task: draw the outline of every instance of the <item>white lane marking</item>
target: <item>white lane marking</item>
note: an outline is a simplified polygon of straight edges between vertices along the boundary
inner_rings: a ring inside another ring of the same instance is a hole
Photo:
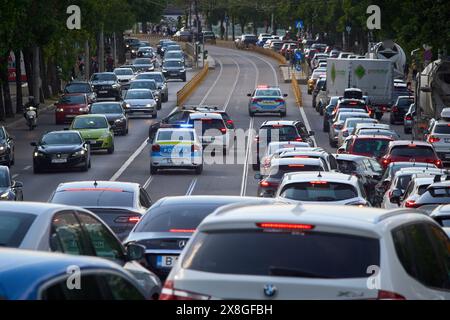
[[[222,76],[223,72],[223,65],[221,61],[221,60],[216,58],[219,62],[220,67],[220,71],[218,76],[211,87],[209,89],[205,95],[204,97],[199,104],[199,105],[203,105],[212,91],[215,87]]]
[[[255,56],[255,57],[264,62],[268,65],[269,65],[273,72],[275,79],[275,86],[278,87],[279,85],[278,75],[274,67],[271,63],[260,57],[257,54],[253,56]]]
[[[186,193],[186,196],[191,196],[194,190],[198,180],[196,177],[195,179],[193,179]]]
[[[14,179],[18,177],[20,175],[18,174],[14,174],[12,177],[12,179]]]
[[[143,189],[146,190],[149,186],[153,180],[154,177],[152,176],[150,176],[147,180],[143,186]]]
[[[145,148],[146,147],[148,143],[147,144],[148,137],[133,154],[111,178],[110,181],[117,181],[118,179],[131,164],[140,154]]]
[[[25,166],[23,170],[25,170],[25,171],[30,169],[33,167],[31,166],[26,166],[26,168]]]
[[[241,186],[240,196],[243,197],[246,195],[247,189],[248,174],[249,170],[248,171],[249,163],[249,159],[251,151],[253,135],[254,118],[252,117],[250,121],[249,128],[248,140],[247,145],[245,157],[245,161]]]
[[[233,85],[232,90],[230,90],[230,93],[224,105],[224,110],[226,111],[233,95],[236,89],[240,76],[241,73],[241,69],[238,63],[237,63],[235,59],[231,58],[230,58],[234,63],[237,67],[238,73],[237,71],[236,79]]]
[[[298,108],[302,117],[304,121],[305,126],[308,131],[312,131],[311,128],[309,121],[304,110],[304,109],[303,105],[302,107],[298,106]],[[314,136],[310,139],[313,140],[315,146],[317,146],[317,142]]]

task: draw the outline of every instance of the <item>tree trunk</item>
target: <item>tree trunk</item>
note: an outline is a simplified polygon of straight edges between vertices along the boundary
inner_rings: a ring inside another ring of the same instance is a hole
[[[27,79],[28,89],[29,95],[32,95],[34,91],[33,90],[33,86],[34,82],[33,81],[32,54],[30,48],[26,48],[23,50],[25,69],[25,71]]]
[[[40,100],[40,95],[41,87],[40,89],[41,84],[40,73],[40,57],[39,59],[40,54],[40,50],[38,46],[34,46],[33,49],[33,95],[37,102],[44,102]]]
[[[8,69],[6,64],[0,67],[0,81],[2,84],[3,90],[4,112],[5,117],[13,117],[14,115],[12,107],[12,102],[10,93],[10,89],[8,79]],[[7,62],[10,54],[10,50],[6,50],[3,57],[2,57],[1,61]]]
[[[45,58],[43,52],[41,49],[40,60],[40,67],[42,83],[41,100],[44,100],[50,98],[51,94],[49,89],[48,66],[46,63],[46,56]]]
[[[235,41],[235,19],[233,14],[232,19],[232,40]]]
[[[16,61],[16,113],[20,115],[23,111],[23,107],[22,109],[23,103],[22,83],[22,79],[21,58],[21,51],[19,50],[15,50],[14,53]]]

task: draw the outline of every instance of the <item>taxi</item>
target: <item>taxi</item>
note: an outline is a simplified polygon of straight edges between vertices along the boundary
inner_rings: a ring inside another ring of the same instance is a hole
[[[255,89],[253,93],[250,93],[246,96],[250,97],[248,108],[249,113],[250,117],[253,117],[255,113],[279,113],[281,117],[286,117],[286,103],[285,98],[289,95],[285,94],[282,94],[280,87],[273,87],[265,85],[260,85]]]
[[[203,170],[203,150],[202,145],[194,128],[162,128],[158,130],[152,143],[150,155],[150,172],[152,175],[157,174],[157,171],[163,169],[191,169],[195,170],[196,174],[201,174]]]

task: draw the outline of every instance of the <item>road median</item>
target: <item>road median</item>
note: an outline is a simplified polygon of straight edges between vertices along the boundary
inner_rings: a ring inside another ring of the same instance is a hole
[[[209,67],[208,62],[205,62],[205,63],[202,69],[188,82],[186,84],[182,89],[177,92],[177,107],[179,107],[183,105],[190,96],[195,90],[203,81],[206,77],[208,73]]]

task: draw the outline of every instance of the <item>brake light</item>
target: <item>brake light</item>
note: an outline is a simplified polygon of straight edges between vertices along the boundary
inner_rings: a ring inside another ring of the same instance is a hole
[[[114,222],[119,223],[138,223],[140,220],[140,216],[120,216],[122,217],[117,217],[114,221]]]
[[[221,128],[220,130],[222,134],[226,134],[227,133],[227,129],[225,128]]]
[[[325,185],[329,183],[326,181],[311,181],[310,184],[315,185]]]
[[[193,233],[197,230],[195,229],[170,229],[169,232],[172,233]]]
[[[297,142],[303,142],[303,139],[300,137],[298,137],[294,140]]]
[[[438,159],[434,161],[435,165],[440,168],[442,167],[442,161]]]
[[[356,105],[359,103],[355,102],[349,102],[349,105]]]
[[[414,200],[407,200],[405,203],[405,207],[408,208],[417,208],[421,205],[417,204]]]
[[[311,230],[315,228],[315,226],[313,225],[305,224],[301,224],[281,223],[277,223],[268,222],[264,223],[256,223],[257,227],[265,229],[271,229],[292,230]]]
[[[253,98],[252,101],[252,103],[258,103],[262,101],[262,100],[257,98]]]
[[[257,88],[260,89],[265,89],[269,88],[268,85],[258,85]]]
[[[405,116],[405,120],[409,120],[408,121],[412,120],[412,118],[409,114],[408,116]]]
[[[379,290],[378,293],[377,299],[380,300],[405,300],[407,299],[403,296],[397,293],[387,291],[383,290]]]
[[[274,101],[277,103],[284,103],[284,100],[282,99],[275,99]]]
[[[277,183],[270,182],[266,181],[262,181],[259,183],[260,187],[265,188],[274,187],[278,187],[279,184]]]
[[[383,165],[387,167],[391,161],[391,159],[387,158],[388,159],[383,159],[382,162]]]
[[[227,120],[227,122],[226,120],[227,124],[233,125],[234,123],[234,121],[232,120]]]
[[[394,106],[391,111],[394,112],[398,112],[399,110],[397,106]]]
[[[288,165],[288,167],[293,168],[301,168],[305,167],[305,165],[299,164],[290,164],[292,165]]]
[[[431,143],[435,143],[440,141],[441,139],[437,137],[433,136],[429,136],[428,138],[428,142]]]
[[[174,288],[174,284],[172,280],[167,280],[165,283],[160,296],[158,300],[208,300],[211,298],[208,296],[199,294],[186,291],[182,290],[178,290]]]
[[[343,125],[341,124],[333,124],[333,128],[335,129],[339,129],[338,130],[343,128]]]
[[[152,151],[155,152],[160,152],[161,148],[160,145],[152,145]]]

